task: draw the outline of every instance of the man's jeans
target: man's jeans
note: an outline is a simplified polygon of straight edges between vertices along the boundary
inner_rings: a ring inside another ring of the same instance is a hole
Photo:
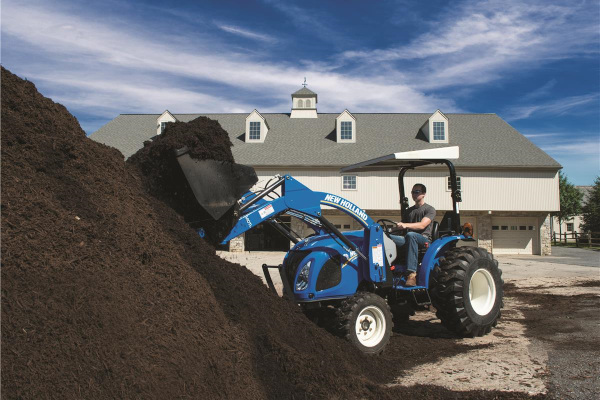
[[[424,244],[430,240],[421,234],[414,232],[408,232],[406,236],[389,235],[390,238],[395,242],[397,246],[401,247],[407,244],[407,270],[411,272],[416,272],[418,264],[418,253],[419,247],[426,245]]]

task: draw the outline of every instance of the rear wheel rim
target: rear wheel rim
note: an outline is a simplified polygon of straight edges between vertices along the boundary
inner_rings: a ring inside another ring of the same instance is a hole
[[[494,280],[491,274],[487,269],[482,268],[475,271],[470,280],[469,289],[469,297],[472,308],[477,314],[483,316],[488,314],[494,307],[496,295],[496,288]]]
[[[373,347],[378,345],[382,340],[385,335],[386,325],[385,317],[381,309],[374,306],[370,306],[364,308],[359,314],[356,320],[355,326],[355,330],[358,341],[365,347]]]

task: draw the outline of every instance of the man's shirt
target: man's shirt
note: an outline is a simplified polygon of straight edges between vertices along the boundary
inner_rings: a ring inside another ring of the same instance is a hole
[[[420,233],[427,237],[431,239],[432,228],[434,219],[436,215],[436,210],[431,206],[425,203],[420,207],[414,205],[406,210],[407,220],[402,222],[415,223],[421,222],[424,217],[428,218],[432,221],[424,230],[409,229],[409,231]]]

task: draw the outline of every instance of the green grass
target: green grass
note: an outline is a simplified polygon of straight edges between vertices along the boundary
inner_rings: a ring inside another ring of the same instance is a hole
[[[592,244],[591,248],[588,244],[589,243],[582,243],[581,241],[578,247],[579,248],[593,250],[600,251],[600,245],[592,243]],[[574,242],[572,243],[561,243],[557,242],[556,244],[552,243],[552,246],[561,247],[577,248],[576,244]]]

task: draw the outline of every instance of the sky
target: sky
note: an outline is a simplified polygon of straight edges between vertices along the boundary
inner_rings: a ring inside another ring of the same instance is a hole
[[[299,89],[305,78],[309,88],[319,94],[318,112],[338,113],[346,109],[354,113],[368,112],[431,113],[438,109],[445,113],[495,113],[558,161],[571,184],[591,185],[600,173],[600,2],[583,0],[381,1],[326,0],[198,1],[181,0],[171,5],[163,1],[2,0],[1,17],[1,64],[12,72],[35,83],[41,93],[66,106],[89,135],[121,113],[209,113],[291,112],[291,93]]]

